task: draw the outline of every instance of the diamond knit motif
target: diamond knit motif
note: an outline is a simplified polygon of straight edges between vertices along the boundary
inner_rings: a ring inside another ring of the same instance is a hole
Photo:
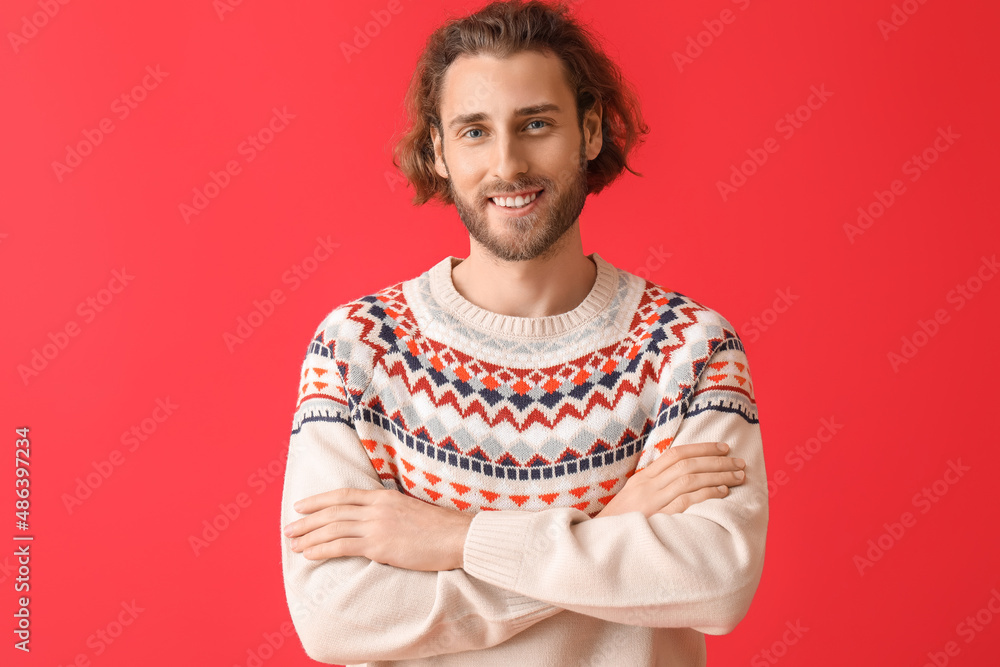
[[[449,289],[451,257],[417,277],[339,306],[325,319],[308,349],[301,380],[295,428],[307,419],[347,422],[358,434],[383,485],[431,503],[468,512],[502,509],[536,511],[554,507],[574,507],[594,517],[615,495],[631,476],[665,451],[685,416],[706,410],[734,412],[755,424],[757,411],[741,342],[733,327],[721,315],[687,297],[620,270],[594,254],[599,271],[596,285],[576,320],[509,318],[496,325]],[[608,290],[604,301],[599,301],[599,288]]]

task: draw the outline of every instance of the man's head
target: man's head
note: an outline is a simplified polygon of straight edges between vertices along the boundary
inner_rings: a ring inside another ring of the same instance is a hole
[[[407,104],[412,126],[396,147],[396,164],[416,188],[415,205],[434,199],[454,205],[473,238],[498,257],[512,261],[535,257],[549,249],[576,221],[588,194],[599,192],[628,168],[626,158],[648,130],[641,118],[637,98],[628,87],[615,64],[596,47],[593,38],[569,17],[567,9],[534,1],[495,2],[469,17],[451,20],[432,34],[411,81]],[[538,197],[520,211],[503,207],[491,196],[525,193]]]
[[[450,66],[443,81],[441,100],[443,132],[433,125],[431,131],[436,154],[435,168],[440,177],[447,179],[448,192],[472,238],[493,256],[505,261],[524,261],[556,252],[556,242],[576,223],[587,197],[586,164],[600,153],[601,142],[599,109],[587,114],[581,127],[577,120],[573,95],[567,85],[562,63],[553,56],[531,51],[523,51],[504,59],[482,56],[461,56]],[[477,111],[463,112],[463,101],[476,98],[476,90],[491,83],[494,89],[491,95],[470,105]]]

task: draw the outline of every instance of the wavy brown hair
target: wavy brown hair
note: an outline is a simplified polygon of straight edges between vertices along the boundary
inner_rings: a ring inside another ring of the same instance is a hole
[[[405,104],[410,125],[394,148],[393,163],[415,187],[414,205],[421,205],[434,198],[445,204],[454,204],[446,180],[435,171],[435,155],[430,128],[434,125],[443,137],[439,112],[442,83],[448,67],[461,55],[484,55],[505,58],[523,51],[550,53],[561,59],[576,101],[578,121],[581,128],[586,111],[599,101],[602,109],[602,147],[598,156],[587,164],[587,192],[597,194],[618,177],[624,169],[641,176],[629,167],[626,159],[650,131],[642,118],[638,97],[613,61],[603,53],[593,35],[570,16],[568,5],[563,2],[551,4],[537,0],[513,0],[505,2],[493,2],[468,17],[450,19],[430,35],[410,82]]]

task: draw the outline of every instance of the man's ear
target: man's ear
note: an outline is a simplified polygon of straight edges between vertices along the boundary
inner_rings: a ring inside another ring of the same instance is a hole
[[[584,140],[586,148],[586,156],[588,161],[594,160],[600,152],[603,145],[602,122],[603,109],[600,100],[596,100],[592,106],[586,113],[583,120],[583,126]]]
[[[437,125],[431,125],[430,129],[435,156],[435,170],[441,178],[448,179],[449,174],[443,158],[443,151],[442,138],[437,129]]]

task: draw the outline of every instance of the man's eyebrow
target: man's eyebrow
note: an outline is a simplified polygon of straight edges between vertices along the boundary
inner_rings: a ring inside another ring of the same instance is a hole
[[[561,108],[557,105],[553,103],[544,103],[540,104],[521,108],[515,110],[515,116],[520,117],[534,115],[547,112],[552,112],[557,113],[561,112]],[[449,129],[453,129],[462,125],[484,121],[488,118],[487,114],[480,112],[459,115],[452,119],[448,125]]]

